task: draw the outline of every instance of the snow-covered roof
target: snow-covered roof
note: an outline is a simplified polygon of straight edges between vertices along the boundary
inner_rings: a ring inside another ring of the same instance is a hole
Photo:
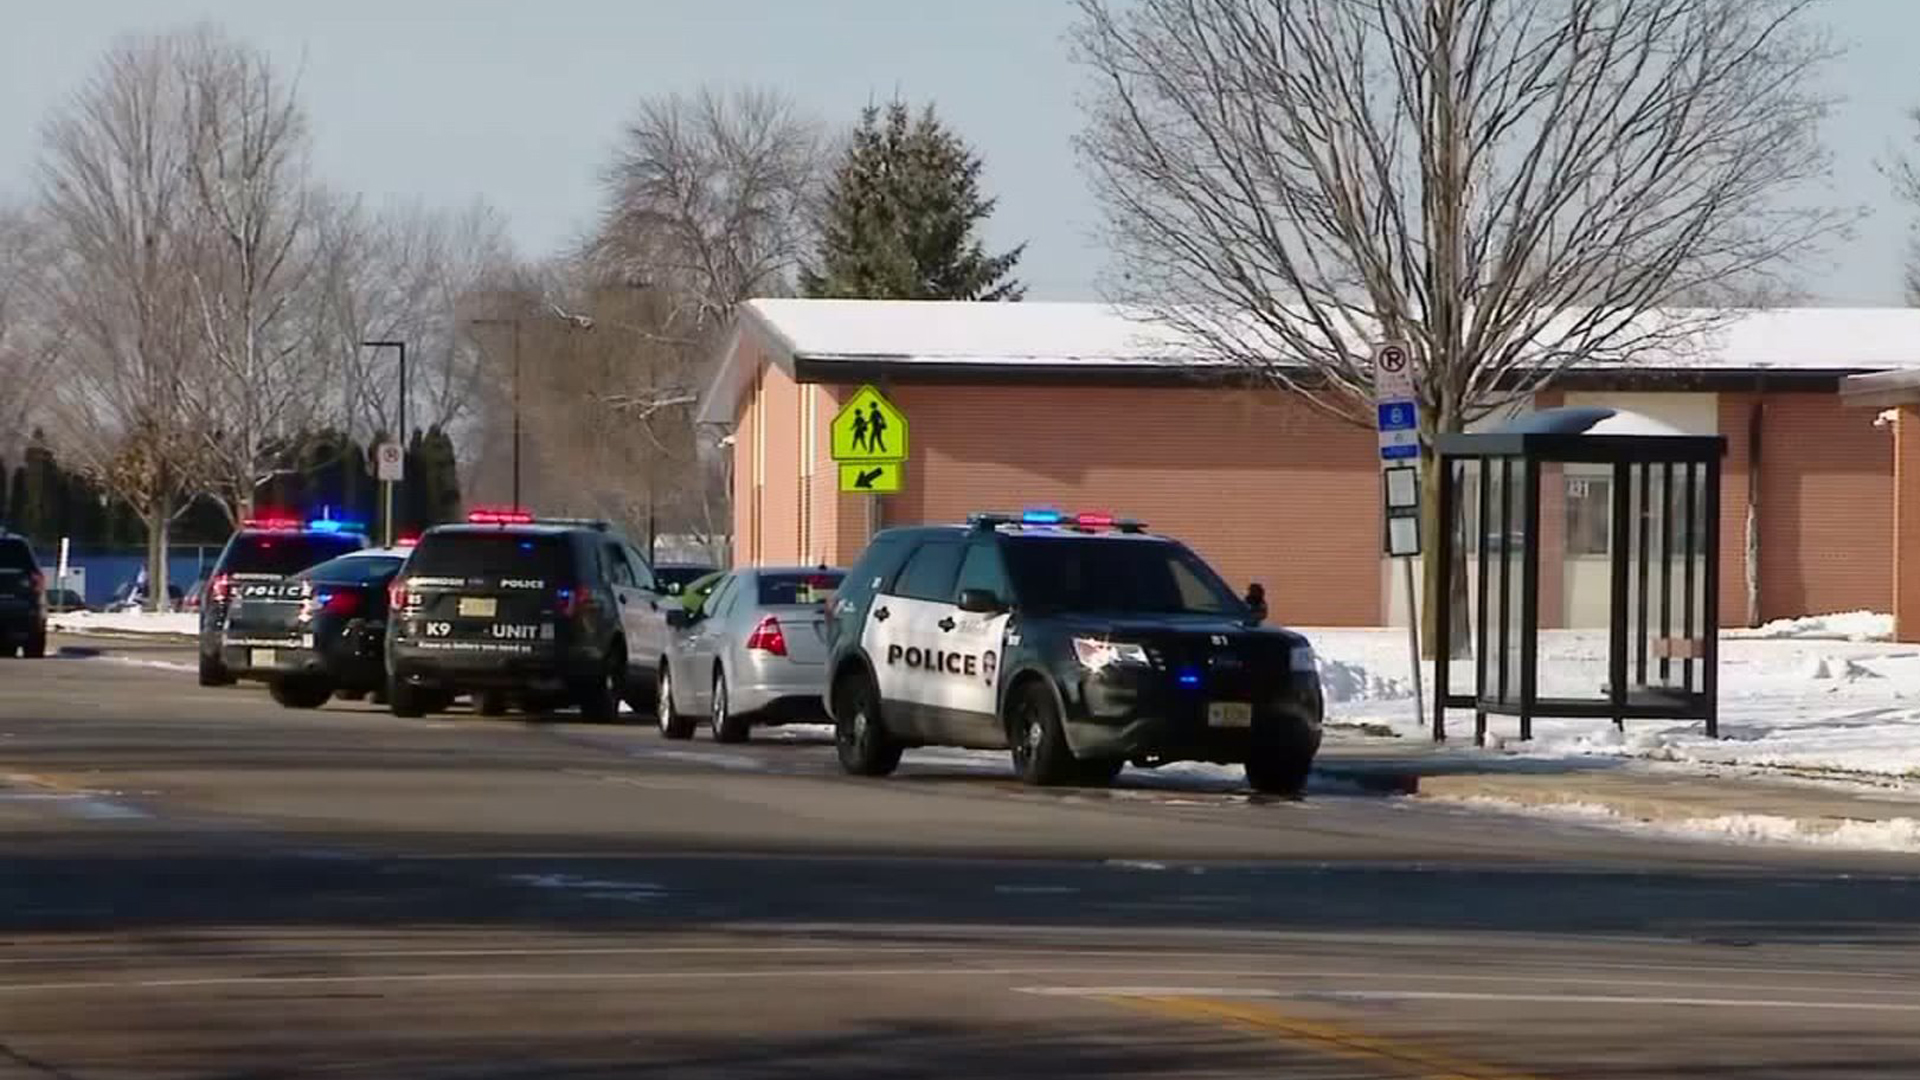
[[[1091,302],[978,303],[941,301],[759,299],[743,305],[739,325],[756,327],[775,350],[774,361],[791,371],[794,361],[875,365],[1025,369],[1131,369],[1193,365],[1210,362],[1181,332],[1152,320],[1144,310]],[[1716,327],[1686,344],[1645,349],[1623,368],[1677,373],[1797,372],[1842,374],[1920,368],[1920,308],[1782,308],[1719,314]],[[700,409],[701,422],[727,422],[752,373],[736,369],[739,351],[732,342]],[[1707,314],[1677,310],[1648,316],[1653,320]]]

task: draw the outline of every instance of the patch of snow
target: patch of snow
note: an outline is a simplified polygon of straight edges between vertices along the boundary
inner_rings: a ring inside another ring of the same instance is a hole
[[[1381,674],[1359,663],[1319,656],[1317,662],[1323,692],[1328,702],[1336,704],[1361,701],[1404,699],[1411,697],[1411,688],[1408,682],[1395,676]]]
[[[1650,833],[1676,839],[1743,844],[1806,846],[1857,851],[1920,852],[1920,820],[1904,817],[1878,820],[1852,819],[1839,821],[1799,819],[1775,815],[1742,814],[1667,820],[1638,818],[1602,804],[1575,802],[1539,804],[1488,796],[1432,797],[1431,801],[1640,833]]]
[[[1775,620],[1756,628],[1736,628],[1723,631],[1723,639],[1740,640],[1767,639],[1832,640],[1858,642],[1891,641],[1893,630],[1892,615],[1863,611],[1842,613]]]
[[[49,616],[49,627],[54,630],[69,633],[147,634],[190,637],[198,634],[198,614],[190,612],[157,613],[136,611],[132,612],[79,612],[57,613]]]

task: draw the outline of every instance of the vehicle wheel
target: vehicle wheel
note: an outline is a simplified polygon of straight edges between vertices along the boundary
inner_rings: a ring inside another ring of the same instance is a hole
[[[1245,767],[1248,784],[1259,793],[1298,798],[1304,793],[1317,747],[1313,741],[1300,738],[1256,738]]]
[[[610,652],[603,670],[591,685],[582,685],[575,693],[575,703],[583,719],[590,722],[605,723],[617,719],[619,704],[622,699],[626,681],[625,675],[626,659],[624,649],[616,647]]]
[[[709,727],[713,740],[718,743],[741,743],[748,740],[750,727],[746,720],[732,711],[727,682],[723,671],[715,670]]]
[[[843,771],[853,775],[878,777],[890,774],[898,767],[904,749],[885,730],[879,707],[878,694],[870,676],[859,673],[843,676],[835,688],[834,711],[836,752]]]
[[[47,643],[45,633],[41,632],[30,637],[21,648],[20,655],[27,659],[42,659],[46,654]]]
[[[410,719],[420,718],[426,715],[427,711],[424,692],[408,685],[403,681],[390,678],[388,689],[385,695],[391,712],[395,717]]]
[[[1076,776],[1076,761],[1068,748],[1053,695],[1044,683],[1036,680],[1024,685],[1010,703],[1011,713],[1009,731],[1014,767],[1024,782],[1037,786],[1054,786],[1071,782]]]
[[[323,706],[332,696],[331,688],[322,680],[306,678],[283,678],[273,680],[269,685],[270,694],[275,702],[288,709],[311,710]]]
[[[663,665],[660,670],[656,698],[656,720],[661,737],[672,740],[685,740],[692,736],[695,725],[695,718],[678,710],[673,697],[673,687],[669,666]]]
[[[477,714],[484,717],[497,717],[505,715],[509,710],[509,701],[507,695],[501,691],[493,690],[475,695],[474,706]]]
[[[236,681],[217,657],[209,656],[203,653],[199,658],[199,685],[203,687],[216,687],[233,685]]]
[[[1075,764],[1076,779],[1079,784],[1090,787],[1103,787],[1111,784],[1123,769],[1126,763],[1123,758],[1092,758],[1090,759],[1078,759]]]

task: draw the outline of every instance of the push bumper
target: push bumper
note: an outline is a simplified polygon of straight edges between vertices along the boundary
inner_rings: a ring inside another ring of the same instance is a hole
[[[1068,745],[1081,757],[1119,757],[1146,765],[1185,760],[1242,765],[1258,751],[1313,756],[1320,743],[1325,702],[1316,676],[1297,675],[1282,684],[1262,688],[1183,686],[1160,670],[1130,668],[1078,673],[1078,679],[1060,680]]]

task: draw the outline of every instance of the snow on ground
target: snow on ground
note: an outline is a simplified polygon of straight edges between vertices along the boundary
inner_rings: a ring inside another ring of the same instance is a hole
[[[1859,642],[1892,640],[1893,620],[1891,615],[1860,611],[1827,615],[1775,620],[1756,628],[1739,628],[1724,630],[1723,639],[1770,639],[1833,640]]]
[[[198,614],[190,612],[159,613],[143,612],[69,612],[49,615],[49,625],[54,630],[72,633],[101,632],[123,634],[150,634],[194,636],[198,629]]]
[[[1589,757],[1639,758],[1697,766],[1740,766],[1920,778],[1920,647],[1860,639],[1886,617],[1851,614],[1795,621],[1723,638],[1720,656],[1720,740],[1708,739],[1698,722],[1629,720],[1623,734],[1605,720],[1536,720],[1532,743],[1517,740],[1517,720],[1491,716],[1489,746],[1523,759],[1559,759]],[[1428,719],[1414,715],[1404,631],[1381,629],[1306,630],[1318,651],[1329,692],[1329,721],[1385,725],[1404,737],[1426,738]],[[1598,697],[1607,679],[1605,631],[1552,631],[1541,634],[1541,694]],[[1471,662],[1456,662],[1450,669],[1456,692],[1472,686]],[[1455,711],[1450,720],[1456,740],[1471,737],[1472,713]],[[1426,691],[1432,693],[1432,666],[1426,666]]]
[[[1496,797],[1476,796],[1472,797],[1435,797],[1428,800],[1479,810],[1512,813],[1587,826],[1655,833],[1676,839],[1747,844],[1778,844],[1862,851],[1920,852],[1920,820],[1905,817],[1879,820],[1822,821],[1770,815],[1742,814],[1670,820],[1647,820],[1626,815],[1612,807],[1589,803],[1530,804]]]

